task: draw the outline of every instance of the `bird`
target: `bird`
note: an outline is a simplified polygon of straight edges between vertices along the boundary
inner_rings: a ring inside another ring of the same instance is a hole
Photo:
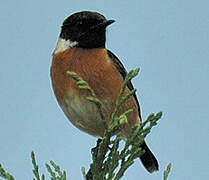
[[[126,69],[118,58],[110,50],[106,49],[106,30],[108,26],[115,22],[115,20],[108,20],[100,13],[92,11],[80,11],[70,15],[63,21],[60,34],[55,48],[53,52],[50,73],[53,91],[60,106],[64,113],[74,126],[83,131],[93,136],[102,137],[107,127],[106,124],[110,121],[112,113],[115,107],[115,103],[127,73]],[[121,114],[129,109],[133,110],[127,117],[128,122],[120,129],[121,133],[125,136],[130,132],[133,126],[142,122],[139,102],[135,93],[134,95],[119,107],[119,114]],[[96,96],[102,104],[102,114],[105,116],[102,118],[95,103],[90,102],[86,98],[88,92],[78,87],[75,81],[67,75],[66,71],[72,71],[79,75],[91,88]],[[146,170],[151,173],[159,169],[158,162],[144,140],[140,147],[144,150],[144,154],[139,157]],[[135,88],[130,80],[125,90],[126,94]]]

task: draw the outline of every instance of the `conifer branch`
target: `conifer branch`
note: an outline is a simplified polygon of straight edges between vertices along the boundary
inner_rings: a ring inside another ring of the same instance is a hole
[[[45,163],[47,164],[45,164],[48,171],[51,176],[51,180],[66,180],[66,173],[65,171],[61,171],[60,167],[59,166],[55,164],[55,162],[51,160],[49,164]]]
[[[0,165],[0,177],[1,177],[7,180],[15,180],[13,176],[9,173],[5,171],[1,164]]]
[[[171,169],[171,164],[170,162],[167,166],[167,167],[163,174],[163,180],[167,180],[169,174]]]
[[[32,179],[35,180],[45,180],[45,177],[42,173],[41,177],[39,173],[39,168],[37,164],[35,159],[35,155],[33,151],[31,153],[32,164],[33,166],[33,173],[35,177],[35,178]]]

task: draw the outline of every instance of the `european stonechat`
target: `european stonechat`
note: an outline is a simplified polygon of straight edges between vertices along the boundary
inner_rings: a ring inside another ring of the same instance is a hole
[[[65,19],[62,25],[60,35],[55,49],[53,53],[53,58],[51,68],[51,77],[53,89],[58,102],[65,114],[72,123],[74,125],[81,130],[95,136],[103,136],[106,128],[106,123],[111,120],[111,115],[114,109],[116,100],[123,84],[124,79],[127,73],[123,65],[117,57],[109,50],[105,48],[106,34],[106,28],[115,21],[113,20],[108,20],[102,15],[96,12],[83,11],[71,15]],[[141,116],[139,103],[135,94],[123,104],[121,106],[119,110],[119,115],[129,109],[133,109],[133,110],[128,117],[128,121],[120,131],[125,135],[130,132],[132,127],[136,124],[140,123],[142,119]],[[74,80],[67,75],[66,71],[72,71],[78,74],[82,79],[86,81],[102,104],[102,112],[105,118],[102,118],[96,105],[86,99],[86,91],[79,88]],[[141,147],[145,152],[140,158],[145,168],[151,173],[159,169],[157,160],[144,141],[141,146]],[[134,88],[130,80],[126,89],[126,93],[127,93]]]

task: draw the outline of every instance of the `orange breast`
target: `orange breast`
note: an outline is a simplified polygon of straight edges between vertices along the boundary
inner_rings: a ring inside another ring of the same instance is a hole
[[[114,108],[116,100],[123,83],[123,79],[112,62],[107,55],[107,50],[102,48],[100,49],[92,49],[72,48],[62,52],[54,55],[52,60],[51,73],[52,85],[57,99],[63,110],[68,117],[74,125],[83,130],[91,134],[96,135],[102,135],[104,131],[105,126],[101,123],[97,123],[94,121],[101,121],[95,114],[95,118],[91,117],[87,117],[89,113],[94,113],[96,107],[90,107],[89,104],[84,102],[83,99],[86,95],[84,90],[80,90],[75,83],[73,79],[68,77],[66,73],[67,71],[71,71],[75,72],[85,80],[94,91],[96,95],[104,105],[104,114],[106,118],[106,121],[108,121]],[[133,97],[121,107],[121,113],[131,108],[135,111],[128,117],[129,124],[125,127],[129,130],[132,125],[139,122],[136,102]],[[84,104],[82,109],[76,113],[72,114],[76,109],[68,111],[67,108],[72,108],[73,105],[68,107],[62,107],[65,103],[66,97],[70,102],[74,102],[74,104],[79,101],[80,104]],[[82,120],[86,117],[81,117],[77,119],[79,113],[83,113],[82,110],[88,119],[89,120]],[[75,125],[78,120],[80,125]],[[84,127],[89,126],[86,128]]]

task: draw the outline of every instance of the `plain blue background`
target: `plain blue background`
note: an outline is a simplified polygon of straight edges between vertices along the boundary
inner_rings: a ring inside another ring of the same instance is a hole
[[[94,10],[103,14],[109,19],[116,19],[115,23],[107,29],[107,46],[121,59],[127,70],[140,67],[140,75],[133,80],[139,98],[144,119],[152,112],[157,112],[162,110],[164,114],[158,125],[147,138],[147,142],[158,158],[160,165],[160,171],[151,175],[145,171],[138,160],[126,173],[123,180],[141,179],[145,180],[162,179],[162,173],[169,161],[173,164],[169,180],[185,180],[208,179],[209,175],[209,57],[209,0],[198,1],[192,0],[151,0],[113,1],[109,0],[101,1],[91,0],[59,1],[23,0],[15,1],[10,0],[1,2],[0,9],[0,62],[0,163],[19,180],[25,180],[32,179],[30,152],[34,149],[38,162],[41,167],[41,172],[46,173],[44,163],[52,159],[68,172],[68,179],[76,180],[83,179],[80,170],[81,166],[88,168],[91,161],[90,150],[95,144],[96,138],[90,136],[73,127],[66,118],[56,102],[51,86],[49,74],[52,53],[59,35],[61,23],[68,15],[81,10]]]

